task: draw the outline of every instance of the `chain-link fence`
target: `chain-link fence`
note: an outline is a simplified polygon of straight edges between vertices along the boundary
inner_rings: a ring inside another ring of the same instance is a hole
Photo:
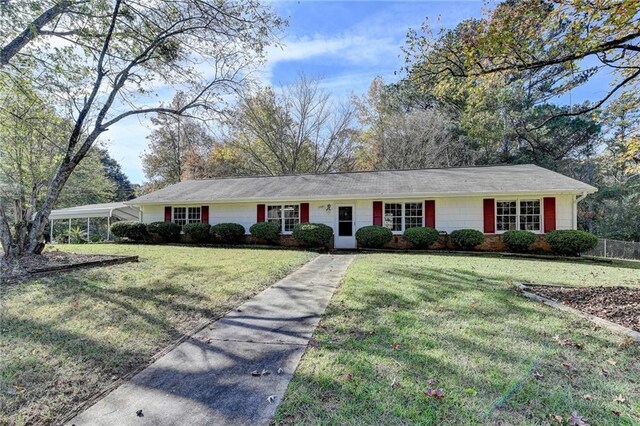
[[[584,255],[603,257],[627,259],[640,260],[640,242],[635,242],[607,239],[598,239],[598,245],[592,250],[584,253]]]

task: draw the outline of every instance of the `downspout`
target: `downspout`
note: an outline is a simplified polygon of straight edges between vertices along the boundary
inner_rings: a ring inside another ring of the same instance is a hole
[[[587,196],[588,195],[586,191],[583,191],[582,194],[577,196],[574,201],[572,208],[572,229],[576,230],[577,228],[577,205],[580,201],[584,200]]]

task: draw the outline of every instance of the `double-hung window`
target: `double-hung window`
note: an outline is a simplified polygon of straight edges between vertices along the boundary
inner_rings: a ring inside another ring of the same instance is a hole
[[[395,232],[401,232],[408,228],[415,227],[422,227],[424,218],[423,215],[423,202],[413,202],[397,203],[384,203],[384,221],[383,225]]]
[[[271,205],[267,206],[267,221],[276,224],[280,229],[282,233],[291,233],[296,225],[300,223],[300,208],[299,204],[295,204],[291,205]]]
[[[183,226],[188,223],[201,223],[201,207],[199,206],[197,207],[173,207],[173,222],[181,226]]]
[[[510,230],[523,230],[537,232],[541,230],[541,203],[539,199],[521,199],[517,200],[500,200],[496,201],[496,231],[503,232]]]

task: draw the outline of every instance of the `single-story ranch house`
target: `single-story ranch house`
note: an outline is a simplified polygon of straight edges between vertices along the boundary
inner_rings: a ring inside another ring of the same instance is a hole
[[[295,225],[302,222],[323,223],[333,228],[335,248],[356,248],[355,232],[363,226],[378,225],[389,227],[396,236],[394,240],[396,246],[402,246],[402,232],[408,227],[425,226],[449,233],[457,229],[469,228],[484,231],[488,241],[497,240],[500,234],[511,229],[528,230],[540,234],[559,229],[577,229],[577,203],[590,193],[597,192],[596,188],[558,173],[533,165],[475,167],[338,173],[258,177],[239,177],[184,181],[132,200],[129,204],[140,207],[140,222],[171,221],[181,225],[194,222],[214,224],[229,222],[242,224],[248,234],[250,226],[257,222],[269,221],[278,224],[283,235],[290,235]]]

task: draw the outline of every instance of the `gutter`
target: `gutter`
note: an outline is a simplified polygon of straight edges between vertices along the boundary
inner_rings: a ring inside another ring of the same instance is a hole
[[[175,203],[186,204],[207,204],[230,203],[250,203],[270,201],[277,202],[314,201],[326,201],[377,200],[388,200],[410,198],[444,198],[467,197],[496,197],[496,193],[502,196],[528,196],[553,195],[568,195],[578,193],[574,190],[549,190],[536,192],[528,191],[511,191],[502,193],[498,191],[470,193],[455,193],[451,192],[443,193],[405,193],[383,194],[362,194],[340,195],[304,196],[270,197],[268,196],[232,199],[202,200],[175,200],[171,201],[167,200],[141,201],[131,200],[124,203],[130,206],[159,205]],[[597,191],[588,191],[584,190],[580,196],[582,200],[588,194]]]

